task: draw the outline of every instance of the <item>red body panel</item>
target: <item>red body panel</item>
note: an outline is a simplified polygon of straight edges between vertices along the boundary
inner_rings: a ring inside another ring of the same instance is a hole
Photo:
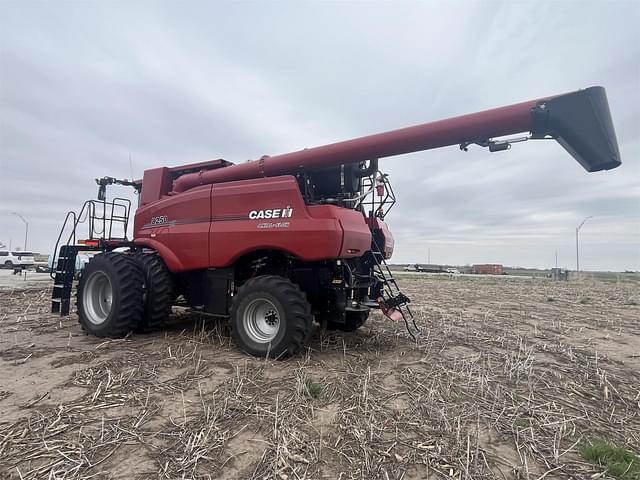
[[[385,222],[378,218],[370,218],[366,220],[372,230],[380,230],[383,238],[383,245],[376,245],[384,255],[385,259],[390,259],[393,253],[394,247],[394,238],[391,232]]]
[[[211,225],[211,185],[207,185],[186,192],[182,195],[166,198],[145,206],[139,207],[136,212],[134,224],[134,243],[157,250],[163,258],[169,269],[175,272],[209,267],[209,233]]]
[[[145,170],[143,180],[143,185],[144,187],[141,193],[140,204],[142,206],[152,203],[162,198],[170,190],[173,180],[170,169],[166,167],[157,168]]]
[[[244,254],[263,249],[278,250],[307,261],[353,257],[361,256],[371,246],[371,234],[363,215],[356,211],[328,205],[305,206],[296,179],[291,175],[202,186],[139,208],[136,213],[134,243],[156,249],[161,254],[171,271],[176,272],[213,267],[227,267]]]
[[[140,205],[143,206],[159,200],[168,195],[172,188],[174,180],[182,175],[193,174],[199,175],[205,172],[225,167],[232,165],[232,163],[222,159],[218,159],[173,167],[161,167],[145,170],[142,182],[143,188],[141,194]]]

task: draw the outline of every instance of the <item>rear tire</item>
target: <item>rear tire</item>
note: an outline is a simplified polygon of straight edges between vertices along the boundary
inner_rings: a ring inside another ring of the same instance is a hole
[[[12,269],[14,264],[13,263],[12,261],[8,260],[4,262],[4,264],[5,268]]]
[[[120,253],[110,252],[97,255],[91,259],[82,272],[78,286],[77,297],[79,321],[83,329],[99,337],[123,337],[135,329],[140,323],[143,313],[143,287],[144,279],[142,268],[131,256]]]
[[[160,329],[165,321],[171,313],[171,308],[174,301],[174,289],[172,276],[161,257],[157,254],[153,253],[147,254],[143,253],[139,253],[132,256],[141,267],[144,277],[144,288],[143,299],[144,311],[140,322],[137,327],[137,331],[148,332]]]
[[[368,317],[369,313],[368,311],[347,311],[345,314],[345,322],[341,323],[328,320],[326,328],[329,330],[338,330],[346,332],[352,332],[364,325]]]
[[[293,355],[300,351],[309,335],[312,325],[311,309],[305,295],[298,286],[286,278],[274,275],[264,275],[249,280],[241,287],[233,298],[233,302],[230,309],[232,337],[237,345],[246,352],[255,356],[282,358]]]

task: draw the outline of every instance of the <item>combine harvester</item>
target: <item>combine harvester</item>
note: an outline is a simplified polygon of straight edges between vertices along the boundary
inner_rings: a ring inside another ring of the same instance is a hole
[[[300,352],[309,336],[314,319],[330,328],[351,332],[364,324],[372,307],[393,320],[404,320],[410,335],[418,329],[408,306],[410,301],[401,291],[385,263],[393,254],[394,240],[384,220],[396,201],[388,176],[378,170],[378,159],[457,144],[463,150],[476,143],[492,152],[509,149],[513,143],[531,139],[556,139],[589,173],[615,168],[622,164],[604,88],[592,88],[285,154],[234,165],[222,159],[170,168],[162,167],[146,170],[141,181],[127,181],[106,177],[96,180],[99,185],[98,200],[88,200],[78,215],[69,211],[58,240],[52,304],[52,312],[69,315],[75,258],[79,251],[96,251],[80,277],[77,290],[78,319],[83,329],[99,337],[122,337],[131,332],[157,329],[171,312],[172,305],[183,305],[204,315],[229,319],[234,341],[244,351],[254,355],[281,358]],[[123,198],[106,199],[106,186],[115,184],[132,186],[139,194],[132,239],[126,238],[131,202]],[[81,223],[88,223],[88,236],[76,242],[76,231]],[[496,138],[528,132],[525,136],[509,139]],[[70,227],[70,235],[61,240]]]

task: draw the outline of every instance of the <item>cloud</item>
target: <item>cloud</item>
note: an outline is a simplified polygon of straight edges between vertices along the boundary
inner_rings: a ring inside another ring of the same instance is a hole
[[[390,173],[400,202],[388,218],[397,240],[394,262],[425,262],[430,247],[432,260],[450,263],[490,261],[529,266],[549,266],[557,249],[564,266],[573,265],[574,226],[589,214],[595,217],[583,228],[584,267],[595,269],[640,269],[640,165],[635,154],[640,146],[640,125],[637,108],[640,103],[640,38],[637,27],[640,6],[633,2],[509,2],[271,3],[149,2],[1,3],[0,12],[0,241],[19,243],[24,225],[9,212],[18,211],[30,219],[31,248],[49,252],[64,214],[96,194],[93,178],[105,175],[121,177],[139,176],[144,169],[221,157],[237,162],[461,114],[597,84],[607,87],[624,166],[611,172],[587,175],[556,142],[534,141],[516,145],[510,152],[491,154],[477,146],[464,153],[453,147],[382,160],[381,167]]]

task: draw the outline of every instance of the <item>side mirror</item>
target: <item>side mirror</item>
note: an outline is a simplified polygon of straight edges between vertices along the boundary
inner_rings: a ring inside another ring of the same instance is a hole
[[[103,201],[107,200],[106,199],[106,185],[102,184],[99,185],[98,196],[98,200]]]

